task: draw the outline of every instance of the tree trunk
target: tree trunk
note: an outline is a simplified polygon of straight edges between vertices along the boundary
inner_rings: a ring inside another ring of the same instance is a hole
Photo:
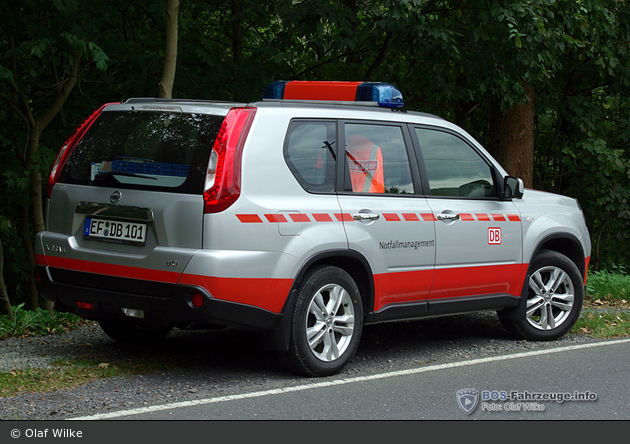
[[[30,226],[30,218],[28,205],[21,205],[20,210],[20,226],[19,228],[22,239],[23,247],[29,263],[29,268],[25,272],[27,276],[29,307],[31,310],[35,310],[39,305],[39,297],[34,280],[34,275],[35,259],[32,232]]]
[[[522,178],[526,187],[533,187],[534,149],[534,88],[526,82],[523,85],[529,101],[523,104],[517,104],[507,111],[501,111],[497,102],[491,106],[490,117],[490,142],[489,149],[492,155],[497,159],[510,175]]]
[[[176,72],[176,68],[178,44],[178,22],[179,0],[167,0],[166,16],[165,57],[162,78],[158,84],[159,94],[159,98],[172,98],[172,91]]]
[[[9,319],[13,321],[14,319],[10,301],[7,292],[3,274],[4,264],[3,247],[0,239],[0,300],[2,304],[4,312],[8,315]]]
[[[43,185],[41,174],[34,164],[34,158],[39,149],[40,136],[44,130],[61,110],[77,81],[81,56],[80,52],[72,52],[73,63],[69,73],[59,88],[58,92],[51,105],[39,118],[35,118],[32,111],[30,102],[24,93],[20,91],[17,84],[13,84],[13,92],[18,99],[20,116],[24,119],[28,127],[29,136],[28,141],[28,150],[26,159],[20,159],[24,166],[24,171],[31,176],[31,198],[33,214],[33,221],[35,233],[45,230],[42,189]],[[22,232],[24,246],[31,266],[28,274],[30,303],[33,310],[38,307],[38,295],[32,278],[35,265],[32,234],[29,227],[29,216],[28,207],[24,206],[22,210]],[[47,300],[44,305],[47,310],[52,313],[53,303]],[[10,40],[11,48],[15,50],[14,43]],[[18,74],[14,72],[14,78]]]
[[[43,186],[41,174],[34,165],[33,159],[39,148],[39,142],[41,134],[38,121],[31,130],[29,144],[29,155],[25,164],[26,170],[31,172],[31,182],[33,221],[35,233],[38,233],[45,230],[43,198],[42,188]]]

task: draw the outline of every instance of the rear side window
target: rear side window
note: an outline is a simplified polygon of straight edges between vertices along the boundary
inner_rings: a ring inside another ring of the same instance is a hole
[[[496,193],[491,168],[476,150],[462,139],[450,133],[434,130],[416,128],[416,133],[421,150],[427,172],[431,194],[437,196],[446,196],[475,198],[494,197]]]
[[[294,121],[290,126],[284,150],[285,158],[290,169],[300,184],[306,191],[315,192],[334,192],[335,181],[337,145],[336,140],[336,123],[329,121]]]
[[[383,194],[415,194],[409,159],[403,134],[401,127],[381,124],[345,123],[344,128],[347,175],[345,189],[358,193]]]
[[[211,148],[224,117],[201,114],[136,111],[104,112],[72,151],[59,177],[59,182],[87,185],[160,190],[187,193],[202,193]]]

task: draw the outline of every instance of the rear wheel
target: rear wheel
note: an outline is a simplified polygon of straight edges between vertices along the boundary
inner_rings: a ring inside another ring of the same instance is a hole
[[[161,327],[142,327],[134,324],[112,321],[101,320],[99,323],[103,331],[111,338],[120,342],[140,344],[144,344],[158,341],[166,337],[173,328],[169,326]]]
[[[528,288],[525,319],[513,319],[499,316],[504,326],[511,332],[522,338],[530,340],[552,340],[561,337],[570,330],[578,318],[582,307],[584,296],[584,290],[582,276],[576,265],[568,258],[560,253],[553,251],[543,251],[534,258],[532,265],[532,271],[526,283]]]
[[[312,376],[327,376],[338,372],[351,360],[357,349],[363,326],[363,311],[360,293],[355,282],[348,273],[338,267],[324,266],[310,271],[299,286],[290,334],[290,346],[288,352],[280,356],[281,360],[286,367],[295,373]]]

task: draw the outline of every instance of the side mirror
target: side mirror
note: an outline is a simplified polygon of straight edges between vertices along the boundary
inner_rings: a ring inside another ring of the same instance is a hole
[[[510,176],[504,177],[504,188],[503,197],[506,199],[522,199],[524,192],[524,184],[522,179]]]

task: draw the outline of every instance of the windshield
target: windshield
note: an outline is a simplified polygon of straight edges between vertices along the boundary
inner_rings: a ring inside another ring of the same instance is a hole
[[[72,151],[59,177],[59,182],[85,185],[156,189],[185,193],[202,193],[211,148],[224,117],[214,115],[170,112],[122,111],[118,112],[104,112]]]

